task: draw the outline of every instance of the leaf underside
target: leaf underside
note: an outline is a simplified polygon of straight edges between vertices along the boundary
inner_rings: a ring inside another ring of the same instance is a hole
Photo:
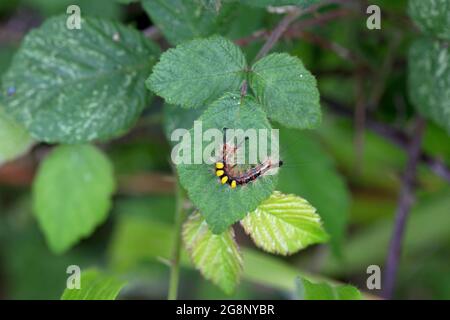
[[[194,213],[185,223],[183,229],[183,239],[186,247],[196,268],[199,269],[206,279],[210,280],[220,287],[226,294],[231,294],[234,290],[239,281],[242,270],[242,257],[238,249],[237,244],[234,239],[234,232],[231,228],[218,235],[213,233],[209,230],[208,225],[199,213]]]

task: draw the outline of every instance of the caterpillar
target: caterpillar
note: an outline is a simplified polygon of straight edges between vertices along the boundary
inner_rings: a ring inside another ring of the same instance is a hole
[[[215,172],[216,176],[220,179],[221,184],[229,184],[232,189],[236,188],[239,185],[244,185],[250,182],[255,180],[261,176],[275,166],[275,165],[270,158],[261,163],[253,167],[246,171],[236,173],[233,169],[237,166],[228,163],[228,159],[229,151],[227,151],[227,147],[225,133],[226,128],[224,128],[224,140],[222,154],[222,160],[215,163]],[[277,165],[281,167],[284,161],[279,161]],[[235,146],[233,152],[238,148]]]

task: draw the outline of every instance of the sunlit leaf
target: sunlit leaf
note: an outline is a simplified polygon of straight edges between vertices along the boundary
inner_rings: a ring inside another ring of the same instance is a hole
[[[127,283],[113,276],[106,274],[94,269],[81,272],[80,285],[80,289],[75,288],[73,289],[66,288],[61,296],[61,300],[115,300],[121,290]]]
[[[312,244],[326,242],[328,237],[321,224],[320,217],[316,212],[315,208],[310,205],[306,200],[294,195],[286,195],[279,192],[275,191],[270,198],[264,201],[252,212],[247,215],[241,222],[245,230],[252,238],[256,245],[271,253],[285,254],[292,254]]]
[[[234,233],[231,228],[220,234],[213,234],[210,230],[205,220],[198,214],[193,214],[184,225],[183,230],[183,237],[185,245],[190,254],[195,267],[200,270],[204,277],[210,280],[219,286],[226,294],[231,294],[239,281],[242,270],[242,258],[234,238]]]

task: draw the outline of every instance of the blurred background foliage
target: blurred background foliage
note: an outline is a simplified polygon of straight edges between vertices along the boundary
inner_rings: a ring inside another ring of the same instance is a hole
[[[314,205],[322,217],[326,217],[326,227],[334,240],[328,245],[316,246],[286,258],[271,256],[255,249],[240,227],[236,228],[237,240],[243,247],[245,268],[242,282],[233,298],[253,299],[292,298],[295,286],[294,278],[303,273],[312,274],[315,278],[327,277],[354,285],[366,292],[366,268],[372,264],[383,265],[387,252],[406,154],[403,150],[367,128],[358,129],[352,114],[360,100],[366,104],[371,118],[406,132],[410,129],[414,112],[407,95],[407,54],[410,43],[419,34],[406,14],[407,0],[372,0],[382,8],[382,30],[367,30],[365,12],[342,9],[341,17],[310,26],[305,20],[301,37],[287,33],[274,50],[284,51],[299,56],[317,78],[322,98],[348,106],[349,116],[345,116],[323,104],[323,123],[318,130],[303,132],[281,129],[282,155],[286,167],[281,170],[278,190],[301,195]],[[175,127],[189,127],[197,115],[195,110],[178,110],[155,98],[144,112],[136,126],[125,136],[100,145],[113,162],[119,186],[109,218],[92,235],[65,254],[55,255],[50,252],[31,212],[30,187],[35,168],[49,149],[49,145],[37,144],[24,156],[0,167],[0,299],[58,299],[65,287],[67,266],[75,264],[81,267],[100,267],[125,276],[129,281],[119,298],[165,298],[168,280],[167,260],[170,254],[174,208],[173,179],[169,163],[170,149],[165,134]],[[396,294],[396,298],[450,299],[450,189],[447,182],[433,173],[426,165],[419,166],[418,196],[407,226]],[[140,29],[151,27],[152,20],[138,3],[124,4],[107,0],[91,1],[77,0],[14,0],[0,2],[0,74],[5,71],[24,34],[50,16],[65,13],[68,4],[79,4],[84,15],[119,19]],[[248,39],[256,30],[272,29],[281,17],[262,9],[240,5],[220,14],[229,16],[221,27],[216,31],[240,43],[251,61],[263,43],[264,38]],[[194,270],[183,252],[180,298],[229,298]],[[428,154],[450,164],[450,146],[448,133],[428,121],[422,149]],[[157,38],[163,48],[170,46],[163,38]],[[367,3],[360,0],[361,8]]]

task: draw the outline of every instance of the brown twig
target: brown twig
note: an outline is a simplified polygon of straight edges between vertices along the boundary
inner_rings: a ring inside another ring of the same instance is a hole
[[[324,0],[316,4],[310,6],[305,9],[300,9],[295,7],[288,13],[284,17],[273,30],[267,40],[263,46],[257,54],[254,60],[256,61],[260,59],[266,55],[275,45],[283,34],[293,22],[301,16],[311,13],[313,13],[320,9],[321,7],[332,4],[338,4],[347,3],[351,0]]]
[[[410,210],[414,201],[414,193],[417,167],[420,160],[422,138],[425,126],[425,122],[423,118],[420,117],[416,119],[413,135],[408,146],[408,160],[402,182],[402,189],[399,197],[395,220],[395,224],[387,258],[385,272],[385,278],[383,292],[383,297],[386,299],[391,299],[393,294],[397,270],[400,257],[404,232]]]
[[[255,58],[255,61],[259,60],[267,54],[279,40],[283,33],[287,30],[288,26],[300,16],[302,12],[300,9],[296,8],[288,13],[280,22],[275,28],[272,32],[267,40],[263,46],[257,54]]]
[[[389,125],[375,120],[368,115],[366,118],[366,127],[404,150],[408,149],[410,138],[404,131],[397,129]],[[424,164],[429,167],[432,172],[446,181],[450,182],[450,168],[441,160],[433,157],[426,152],[422,151],[420,155],[420,161]],[[349,118],[353,118],[353,113],[350,107],[344,105],[334,100],[324,96],[322,96],[322,100],[328,108],[330,110],[337,115]]]

